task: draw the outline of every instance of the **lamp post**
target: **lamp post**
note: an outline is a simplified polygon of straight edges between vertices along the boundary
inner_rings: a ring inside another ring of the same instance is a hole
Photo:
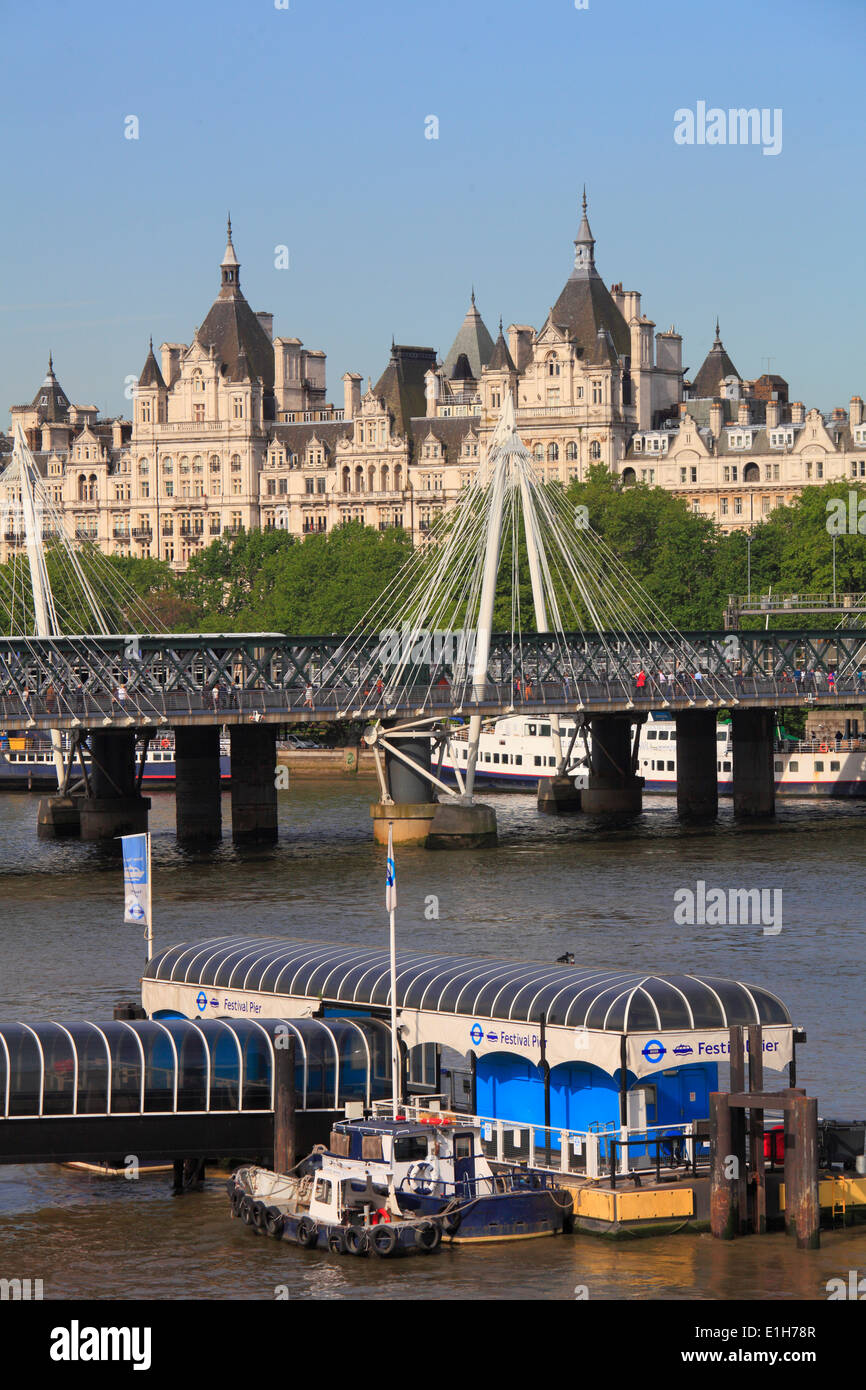
[[[833,603],[835,608],[837,601],[836,561],[836,544],[837,538],[834,533],[832,536],[832,561],[833,583]]]
[[[747,577],[748,599],[748,603],[751,604],[751,546],[753,537],[750,531],[747,535]]]

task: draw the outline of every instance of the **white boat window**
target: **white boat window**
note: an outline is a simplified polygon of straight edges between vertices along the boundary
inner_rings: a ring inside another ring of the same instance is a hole
[[[332,1186],[331,1182],[320,1177],[316,1179],[314,1198],[324,1204],[328,1204],[331,1199]]]
[[[428,1153],[428,1140],[426,1135],[405,1135],[395,1137],[393,1155],[395,1162],[411,1162],[426,1158]]]
[[[783,765],[781,761],[775,761],[774,768],[777,773],[781,773],[783,770]]]
[[[675,763],[672,761],[667,761],[667,768],[669,771],[673,771],[675,767]]]
[[[658,739],[661,741],[668,740],[669,735],[667,730],[658,730]]]
[[[799,764],[797,760],[789,760],[789,770],[794,771],[799,771]]]
[[[730,761],[725,761],[722,765],[722,771],[731,771],[731,765]]]
[[[493,763],[498,765],[500,761],[500,757],[499,753],[493,753]]]
[[[647,733],[648,740],[655,740],[657,737],[657,731],[653,730],[649,730]]]
[[[815,772],[824,772],[824,762],[815,760]]]
[[[528,724],[526,727],[527,734],[530,736],[535,736],[537,727],[535,724]]]
[[[830,771],[840,771],[840,762],[831,760],[830,765]]]
[[[522,755],[516,755],[514,760],[517,765],[522,765]]]
[[[725,742],[727,738],[726,732],[722,731],[717,731],[717,741]]]
[[[551,727],[549,724],[543,724],[539,726],[539,733],[541,737],[550,737]]]
[[[542,760],[540,756],[536,755],[534,758],[534,766],[541,766]]]

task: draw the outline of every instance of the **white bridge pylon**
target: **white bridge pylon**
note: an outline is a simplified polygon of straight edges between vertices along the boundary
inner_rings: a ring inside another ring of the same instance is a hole
[[[530,634],[548,634],[562,683],[556,701],[574,708],[580,726],[579,672],[575,668],[575,634],[592,641],[616,671],[652,672],[661,678],[699,672],[693,704],[730,703],[730,673],[700,672],[699,656],[622,563],[614,550],[589,524],[585,508],[574,508],[559,483],[547,483],[518,434],[513,402],[508,393],[482,465],[455,507],[440,518],[427,543],[413,554],[335,656],[353,683],[345,715],[374,707],[381,716],[364,734],[376,753],[384,802],[391,800],[378,752],[382,749],[411,766],[441,794],[455,796],[438,773],[421,766],[399,747],[408,739],[430,739],[442,754],[456,736],[450,721],[436,715],[437,687],[449,686],[448,706],[459,717],[470,704],[465,782],[451,757],[458,785],[457,800],[472,801],[483,717],[478,709],[495,685],[500,706],[502,688],[507,684],[510,712],[521,699],[539,698],[538,677],[523,641]],[[491,633],[510,632],[510,657],[491,673]],[[559,774],[565,770],[558,715],[550,715]],[[406,704],[415,706],[415,718],[405,719]],[[377,633],[379,645],[368,642]]]

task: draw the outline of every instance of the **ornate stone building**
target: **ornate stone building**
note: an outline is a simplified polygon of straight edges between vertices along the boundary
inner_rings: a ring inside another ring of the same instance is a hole
[[[66,524],[110,552],[159,557],[182,570],[196,551],[223,534],[259,526],[308,535],[356,518],[375,527],[403,526],[421,542],[442,510],[452,504],[480,466],[507,390],[514,396],[518,426],[545,479],[565,484],[599,463],[629,482],[665,486],[727,528],[753,525],[809,482],[866,478],[866,429],[860,397],[827,418],[788,400],[787,382],[775,375],[743,380],[722,344],[717,323],[715,341],[693,381],[683,380],[682,339],[673,327],[660,333],[642,310],[640,293],[605,284],[599,273],[584,199],[571,273],[538,329],[515,322],[492,338],[471,295],[470,306],[443,361],[432,347],[392,344],[389,359],[375,386],[351,371],[343,376],[343,406],[326,404],[325,355],[293,337],[273,337],[273,315],[252,310],[240,288],[240,267],[229,227],[217,298],[189,343],[162,343],[158,359],[151,345],[134,393],[132,421],[99,419],[96,407],[72,405],[50,367],[31,404],[13,407]],[[0,561],[22,544],[13,485],[0,476]],[[12,443],[0,437],[0,465]]]

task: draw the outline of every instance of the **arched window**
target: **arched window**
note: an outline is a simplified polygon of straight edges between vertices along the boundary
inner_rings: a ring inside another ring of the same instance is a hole
[[[559,458],[559,447],[557,443],[553,442],[548,445],[547,452],[547,458],[548,462],[558,462]]]
[[[343,467],[342,474],[342,490],[348,493],[351,489],[351,472],[350,467],[347,465]]]
[[[218,455],[211,455],[209,465],[211,473],[219,473],[220,469],[220,460]]]
[[[387,492],[390,487],[390,472],[387,464],[382,466],[381,473],[381,490]]]
[[[179,469],[181,474],[188,474],[190,471],[190,462],[188,456],[183,456],[180,460]]]
[[[78,480],[78,500],[83,501],[87,500],[87,479],[85,474],[80,474]]]
[[[193,460],[193,473],[202,473],[203,467],[201,456],[195,456]]]
[[[634,468],[626,467],[621,474],[623,485],[627,486],[636,484],[636,473]]]
[[[196,392],[202,392],[206,389],[201,371],[197,369],[194,371],[192,379],[193,385],[193,390]]]
[[[592,441],[590,447],[589,456],[591,460],[596,461],[601,460],[601,444],[597,441]]]
[[[241,459],[239,455],[233,454],[230,460],[230,470],[233,472],[241,472]]]
[[[534,446],[533,455],[536,461],[540,462],[544,462],[544,447],[541,443]]]
[[[173,473],[173,461],[171,456],[166,456],[162,462],[162,474],[169,475]]]
[[[398,491],[402,489],[402,466],[398,463],[394,469],[394,489]]]
[[[569,461],[576,461],[578,458],[578,447],[576,442],[570,441],[566,447],[566,459]]]
[[[546,367],[548,376],[555,376],[560,375],[560,364],[555,353],[550,353],[546,360]]]
[[[362,465],[357,465],[355,472],[355,489],[356,493],[364,493],[364,471]]]
[[[371,465],[368,469],[368,492],[375,492],[375,468]]]
[[[755,462],[750,462],[745,467],[743,473],[743,478],[745,482],[758,482],[760,479],[760,472],[759,467]]]

